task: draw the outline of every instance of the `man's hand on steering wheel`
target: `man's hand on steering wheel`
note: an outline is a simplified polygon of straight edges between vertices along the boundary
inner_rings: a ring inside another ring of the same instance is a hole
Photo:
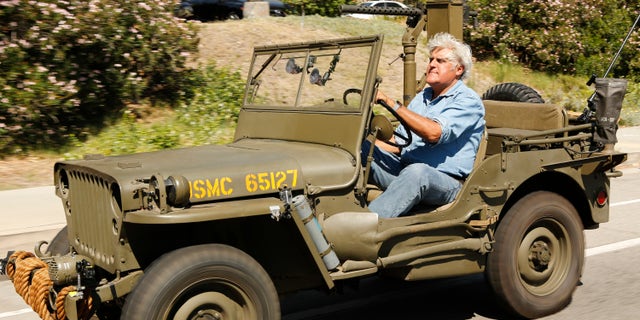
[[[404,130],[407,134],[407,136],[401,134],[396,131],[393,133],[395,137],[402,139],[403,143],[399,143],[388,140],[380,140],[387,144],[401,149],[411,144],[412,140],[412,135],[408,125],[397,113],[394,109],[395,108],[391,106],[383,99],[378,99],[376,102],[384,107],[399,121]]]

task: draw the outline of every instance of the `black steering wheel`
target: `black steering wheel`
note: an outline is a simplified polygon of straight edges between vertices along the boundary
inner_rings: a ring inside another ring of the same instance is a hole
[[[412,135],[408,125],[406,123],[396,112],[396,111],[383,100],[377,100],[376,102],[384,107],[399,121],[404,130],[408,135],[406,136],[401,134],[394,130],[393,135],[397,137],[402,139],[405,143],[399,143],[393,142],[386,140],[381,140],[387,144],[401,149],[411,144],[412,142]]]
[[[345,90],[343,94],[343,101],[344,105],[348,105],[348,102],[347,97],[349,94],[356,93],[361,95],[362,94],[362,90],[357,88],[350,88],[346,90]]]

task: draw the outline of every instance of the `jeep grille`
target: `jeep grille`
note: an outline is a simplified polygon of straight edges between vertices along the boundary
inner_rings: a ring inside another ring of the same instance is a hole
[[[109,271],[113,271],[115,267],[117,245],[122,214],[119,186],[111,177],[99,175],[84,168],[65,167],[59,170],[56,178],[58,193],[62,199],[69,231],[70,243],[78,253],[92,258],[97,265]]]

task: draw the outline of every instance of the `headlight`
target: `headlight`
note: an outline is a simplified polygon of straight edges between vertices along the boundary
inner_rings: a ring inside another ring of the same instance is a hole
[[[149,193],[156,207],[163,213],[168,212],[169,210],[168,206],[175,207],[184,207],[188,205],[190,196],[190,189],[188,180],[183,176],[169,176],[166,180],[159,174],[154,174],[149,181]]]
[[[179,207],[184,207],[188,205],[190,196],[190,190],[189,181],[183,176],[169,176],[165,181],[167,196],[167,202],[170,206]]]

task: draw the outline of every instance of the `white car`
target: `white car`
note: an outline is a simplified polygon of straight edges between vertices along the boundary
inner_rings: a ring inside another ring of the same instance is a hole
[[[385,8],[389,9],[394,8],[409,8],[409,6],[397,1],[367,1],[360,4],[359,6],[365,7],[378,8]],[[346,14],[345,16],[363,19],[370,19],[377,15],[365,14],[361,14],[358,13],[354,14]]]

